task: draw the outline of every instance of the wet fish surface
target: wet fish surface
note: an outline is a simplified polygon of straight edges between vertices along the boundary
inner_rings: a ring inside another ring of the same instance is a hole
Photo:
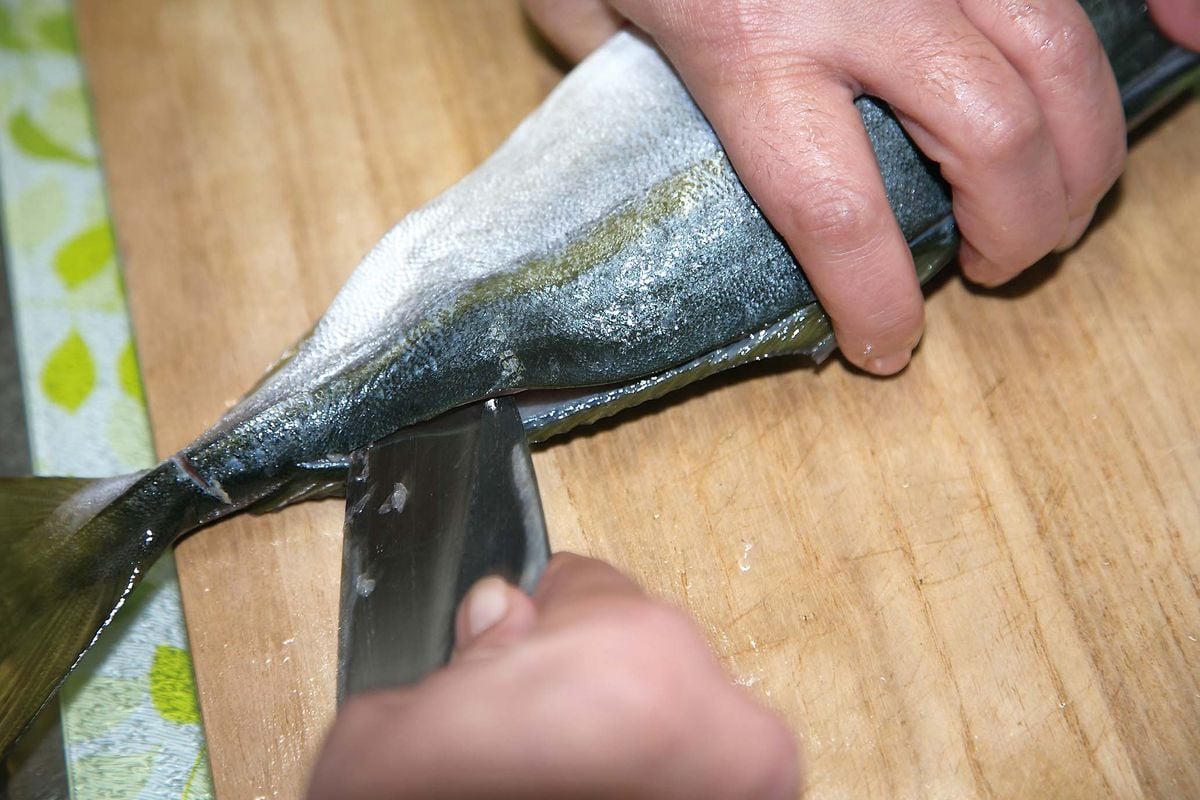
[[[308,338],[219,422],[187,447],[146,472],[110,479],[36,478],[0,480],[0,755],[12,743],[110,621],[149,566],[182,534],[241,510],[261,511],[344,492],[348,454],[408,425],[481,398],[520,391],[524,426],[533,440],[547,438],[741,363],[790,352],[821,358],[834,347],[829,324],[799,266],[741,186],[713,132],[670,67],[653,47],[630,33],[621,33],[576,68],[490,159],[445,193],[404,219],[367,255]],[[935,166],[920,156],[884,104],[866,97],[857,101],[880,164],[888,194],[923,281],[951,260],[957,242],[948,193]],[[1196,76],[1197,56],[1171,47],[1153,29],[1140,2],[1085,1],[1121,83],[1128,120],[1135,122]]]

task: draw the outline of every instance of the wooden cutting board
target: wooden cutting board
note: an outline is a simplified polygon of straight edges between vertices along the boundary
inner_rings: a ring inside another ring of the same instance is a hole
[[[811,797],[1179,797],[1200,795],[1200,274],[1200,105],[1193,100],[1139,139],[1126,176],[1085,244],[998,292],[977,292],[950,276],[932,289],[926,342],[902,377],[876,381],[835,361],[817,370],[797,361],[743,370],[542,449],[534,456],[555,546],[609,559],[696,616],[736,681],[789,718],[805,750]],[[560,71],[509,1],[85,0],[78,13],[158,448],[165,455],[191,439],[255,381],[269,362],[313,323],[366,250],[395,220],[448,186],[485,157],[560,78]],[[216,787],[222,798],[299,797],[333,708],[341,513],[336,502],[226,522],[184,541],[177,554]]]

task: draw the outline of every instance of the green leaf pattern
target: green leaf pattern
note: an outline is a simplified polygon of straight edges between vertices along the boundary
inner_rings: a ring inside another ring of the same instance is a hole
[[[54,257],[54,269],[68,289],[74,289],[99,273],[112,262],[114,254],[114,244],[110,227],[106,220],[82,231],[66,242],[57,252]]]
[[[41,384],[45,396],[52,402],[70,412],[78,410],[92,392],[96,382],[95,365],[87,344],[77,330],[72,329],[65,339],[51,352],[42,369]]]
[[[0,49],[23,52],[28,49],[22,37],[18,32],[11,12],[6,6],[0,5]]]
[[[30,115],[25,109],[19,109],[9,117],[8,133],[13,143],[19,151],[28,156],[41,159],[60,160],[82,165],[89,165],[92,161],[54,140]]]
[[[3,264],[9,279],[35,469],[40,474],[113,475],[147,467],[154,461],[136,356],[93,133],[82,69],[77,56],[70,0],[0,0],[0,210],[5,248]],[[209,800],[213,794],[172,560],[157,563],[97,647],[68,680],[62,691],[63,736],[73,797],[77,800]]]
[[[51,14],[38,21],[38,30],[42,42],[51,49],[73,55],[75,51],[75,40],[73,23],[69,11]]]
[[[150,694],[154,705],[164,719],[180,724],[200,724],[200,715],[196,698],[191,659],[186,650],[168,645],[158,645],[150,674]]]
[[[120,352],[117,362],[118,381],[123,391],[131,398],[139,403],[143,403],[143,394],[139,368],[133,341],[131,338]]]

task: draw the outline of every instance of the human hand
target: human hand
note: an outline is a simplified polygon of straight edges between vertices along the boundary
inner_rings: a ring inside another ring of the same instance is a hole
[[[730,683],[697,630],[681,612],[644,595],[631,581],[603,562],[561,553],[552,559],[533,599],[495,577],[477,583],[458,610],[456,651],[450,664],[415,687],[353,697],[341,711],[314,770],[308,800],[364,800],[439,797],[468,798],[544,797],[567,798],[794,798],[799,787],[796,748],[787,726]]]
[[[864,92],[886,100],[918,147],[938,164],[953,193],[954,212],[963,238],[959,259],[968,278],[990,287],[1004,282],[1050,252],[1068,247],[1081,237],[1099,202],[1123,169],[1126,129],[1116,82],[1090,21],[1076,0],[865,0],[853,3],[810,0],[524,0],[534,21],[569,57],[580,58],[629,20],[653,37],[680,74],[721,139],[744,185],[799,260],[832,322],[843,353],[854,364],[877,374],[895,373],[906,365],[924,327],[922,297],[908,248],[887,202],[877,164],[853,100]],[[1155,15],[1177,38],[1198,40],[1196,0],[1157,0]]]

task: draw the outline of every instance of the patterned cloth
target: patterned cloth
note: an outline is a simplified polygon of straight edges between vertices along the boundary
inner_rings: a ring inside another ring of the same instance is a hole
[[[69,0],[0,0],[0,175],[8,273],[34,472],[45,475],[101,476],[124,473],[151,466],[154,456],[81,66],[78,57]],[[79,800],[211,798],[212,790],[173,562],[166,558],[150,572],[105,636],[67,683],[62,694],[62,728],[72,795]]]

